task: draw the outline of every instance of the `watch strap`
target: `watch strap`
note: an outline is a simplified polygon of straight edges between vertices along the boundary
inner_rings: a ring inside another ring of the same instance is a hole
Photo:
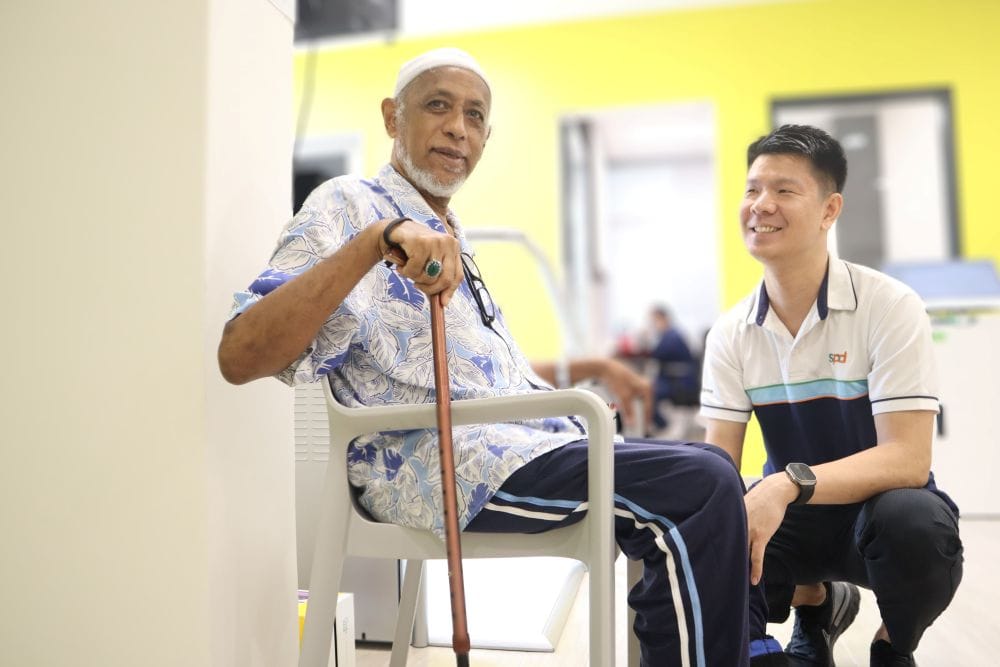
[[[807,504],[814,494],[815,488],[815,484],[804,485],[792,480],[798,487],[799,492],[797,498],[790,504],[799,505]]]

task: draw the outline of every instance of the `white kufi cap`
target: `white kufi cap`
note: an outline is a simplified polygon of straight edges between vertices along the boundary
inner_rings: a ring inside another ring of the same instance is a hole
[[[451,47],[443,47],[426,52],[404,63],[400,68],[395,88],[394,97],[398,97],[402,90],[412,81],[422,73],[435,68],[448,66],[461,68],[471,71],[480,77],[489,89],[490,85],[486,76],[474,58],[464,51]]]

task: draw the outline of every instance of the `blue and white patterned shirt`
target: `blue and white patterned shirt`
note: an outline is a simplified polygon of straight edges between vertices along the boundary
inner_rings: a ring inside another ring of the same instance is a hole
[[[300,358],[276,377],[289,384],[310,383],[328,375],[337,401],[349,407],[407,403],[429,403],[435,400],[429,302],[408,279],[380,263],[362,279],[328,320]],[[446,228],[411,184],[387,164],[372,181],[346,176],[333,179],[317,187],[283,231],[268,267],[247,290],[236,294],[232,317],[239,315],[271,291],[331,255],[367,226],[383,219],[405,216],[443,233]],[[443,536],[438,445],[435,429],[387,432],[358,437],[347,450],[350,483],[364,490],[359,501],[377,520],[432,530]],[[566,417],[513,423],[453,427],[460,527],[464,528],[515,470],[541,454],[585,437],[578,421]],[[484,326],[467,282],[463,282],[446,309],[448,362],[452,400],[521,394],[552,389],[535,373],[515,343],[498,312],[492,328]],[[472,254],[456,216],[447,213],[464,252]]]

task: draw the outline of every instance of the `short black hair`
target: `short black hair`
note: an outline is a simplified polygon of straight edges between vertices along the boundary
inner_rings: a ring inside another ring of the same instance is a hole
[[[825,182],[828,188],[835,192],[843,192],[847,175],[847,160],[843,149],[839,142],[823,130],[811,126],[786,124],[750,144],[747,151],[747,164],[748,170],[758,156],[765,154],[786,154],[803,156],[809,160],[820,179],[821,184]]]
[[[652,307],[651,312],[653,314],[667,319],[671,319],[672,314],[669,308],[665,305],[661,304],[658,304]]]

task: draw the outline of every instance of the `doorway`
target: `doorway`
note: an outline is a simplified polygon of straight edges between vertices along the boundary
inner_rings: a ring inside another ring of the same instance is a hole
[[[604,354],[626,345],[642,345],[652,307],[666,305],[693,352],[702,350],[704,334],[719,315],[719,283],[714,109],[710,103],[692,102],[576,114],[562,120],[561,143],[563,178],[563,258],[571,301],[571,328],[578,342],[574,354]]]

